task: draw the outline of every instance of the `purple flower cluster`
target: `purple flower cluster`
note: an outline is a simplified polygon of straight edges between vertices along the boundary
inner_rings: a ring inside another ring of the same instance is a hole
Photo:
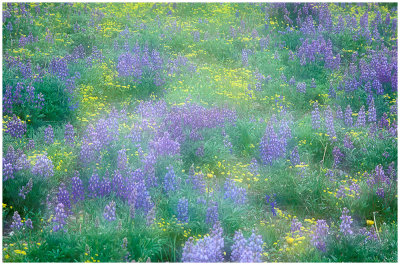
[[[264,135],[260,143],[260,152],[261,158],[264,164],[272,164],[273,161],[284,156],[286,152],[286,148],[287,142],[291,137],[291,130],[286,121],[281,121],[280,135],[276,134],[273,124],[271,119],[268,124]]]
[[[65,143],[70,144],[68,145],[72,146],[74,145],[75,137],[74,126],[69,123],[65,125],[65,129],[64,136]]]
[[[79,176],[80,175],[78,171],[75,171],[74,176],[71,180],[72,190],[72,198],[74,203],[76,203],[80,200],[84,201],[84,189],[82,181]]]
[[[332,111],[329,105],[328,106],[325,112],[325,121],[327,132],[331,139],[331,141],[336,141],[336,132],[334,126],[334,120],[333,116]]]
[[[65,231],[67,230],[64,227],[66,224],[67,215],[65,211],[64,206],[62,203],[58,203],[56,207],[55,208],[55,215],[52,221],[54,224],[52,231],[55,232],[56,232],[62,229]]]
[[[26,133],[26,129],[27,127],[25,122],[20,120],[16,115],[13,115],[13,118],[7,123],[6,128],[7,128],[5,132],[9,134],[13,137],[18,138],[22,138],[25,133]]]
[[[219,219],[218,208],[218,203],[213,201],[213,202],[209,203],[212,204],[207,208],[205,222],[208,224],[213,225],[217,223]]]
[[[188,201],[186,198],[182,198],[180,199],[179,199],[177,207],[177,219],[182,222],[184,223],[188,223],[189,218],[188,213]]]
[[[225,190],[224,194],[224,198],[232,200],[235,204],[245,204],[247,201],[247,192],[245,188],[239,187],[235,184],[234,180],[230,179],[226,179],[224,186],[224,190]]]
[[[54,133],[53,129],[51,125],[50,125],[45,129],[44,134],[44,140],[46,144],[53,144],[54,142]]]
[[[107,206],[106,204],[104,211],[103,216],[106,220],[111,221],[112,221],[116,220],[116,216],[115,212],[116,208],[115,210],[116,205],[114,201],[111,201]]]
[[[61,183],[57,195],[57,202],[60,204],[64,205],[64,208],[65,214],[69,215],[71,212],[71,208],[70,195],[64,183]]]
[[[340,230],[344,235],[352,235],[353,233],[352,228],[351,230],[351,225],[353,221],[352,222],[351,216],[347,215],[349,214],[349,210],[347,208],[343,208],[342,212],[342,216],[339,218],[341,219]]]
[[[197,190],[201,192],[201,193],[205,192],[205,184],[204,175],[200,172],[201,173],[197,172],[197,174],[194,170],[194,166],[192,165],[189,171],[188,178],[186,182],[191,185],[194,190]]]
[[[26,199],[27,194],[31,191],[33,186],[33,182],[32,178],[30,178],[27,184],[25,185],[27,186],[22,186],[19,192],[19,196],[20,196],[24,199]]]
[[[169,133],[168,132],[164,132],[163,136],[159,137],[154,140],[150,142],[149,146],[154,150],[154,155],[155,153],[156,157],[163,156],[172,156],[180,153],[180,146],[179,142],[172,140]]]
[[[20,216],[18,212],[19,211],[15,211],[13,217],[13,221],[11,225],[11,228],[14,230],[20,230],[23,226],[23,224]]]
[[[313,106],[314,106],[314,110],[313,108],[311,119],[312,119],[312,128],[315,130],[319,129],[321,124],[320,118],[321,119],[318,106],[318,102],[315,102]]]
[[[261,235],[256,235],[254,231],[253,231],[251,236],[246,240],[243,235],[241,231],[236,231],[233,239],[234,243],[231,248],[232,249],[231,258],[231,262],[238,262],[242,263],[243,262],[248,263],[261,262],[261,255],[263,247],[263,241]]]
[[[42,154],[44,155],[39,155],[34,166],[32,167],[31,172],[36,175],[42,176],[43,177],[48,178],[54,175],[54,167],[51,160],[45,155],[47,154]]]
[[[175,174],[172,166],[169,166],[167,169],[168,171],[165,176],[164,178],[163,185],[164,191],[168,194],[177,190],[178,188],[178,182],[177,177]]]
[[[209,236],[206,236],[196,242],[194,240],[192,237],[188,239],[183,248],[182,257],[182,262],[223,262],[224,260],[223,252],[224,246],[223,230],[219,223],[216,223],[211,231]]]
[[[314,246],[321,251],[325,252],[326,250],[326,241],[328,234],[329,230],[329,226],[327,224],[325,220],[317,220],[317,222],[313,230],[311,241]]]

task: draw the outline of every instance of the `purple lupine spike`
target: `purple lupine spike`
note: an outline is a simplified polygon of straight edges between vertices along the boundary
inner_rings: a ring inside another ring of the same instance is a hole
[[[65,212],[67,215],[70,214],[71,207],[70,196],[70,195],[64,183],[61,183],[57,195],[57,202],[63,204]]]
[[[199,240],[195,243],[192,237],[187,240],[183,248],[182,257],[182,262],[223,262],[224,258],[223,254],[224,244],[223,231],[221,226],[218,221],[213,227],[209,235]]]
[[[334,120],[333,116],[332,111],[329,105],[328,106],[325,112],[325,122],[327,131],[329,136],[330,136],[331,140],[332,141],[336,141],[336,133],[334,127]]]
[[[25,185],[27,186],[22,186],[19,192],[19,196],[20,196],[24,199],[26,199],[27,194],[31,191],[33,186],[33,182],[32,178],[30,178],[27,184]]]
[[[119,170],[114,171],[114,175],[112,181],[112,186],[114,191],[118,197],[123,198],[125,195],[126,190],[125,187],[125,181],[121,174],[120,174]]]
[[[350,106],[351,105],[348,105],[345,112],[345,119],[344,121],[345,125],[351,127],[353,125],[352,110]]]
[[[82,181],[79,176],[80,176],[79,172],[77,171],[74,172],[74,176],[71,180],[72,188],[72,198],[74,203],[76,203],[80,200],[82,200],[83,201],[85,197],[84,196],[84,189]]]
[[[53,228],[52,229],[53,232],[58,232],[56,231],[62,230],[66,233],[66,229],[64,227],[66,224],[67,215],[64,209],[64,205],[62,203],[58,203],[56,207],[55,208],[55,215],[52,221],[54,224]]]
[[[305,94],[306,92],[306,83],[304,82],[299,82],[296,87],[297,92]]]
[[[116,208],[116,203],[113,201],[112,201],[107,205],[106,205],[104,210],[103,217],[108,221],[112,221],[116,220],[116,212],[115,214]]]
[[[51,125],[50,125],[45,129],[44,134],[44,140],[46,144],[53,144],[54,142],[54,133],[53,129]]]
[[[186,198],[182,198],[180,199],[179,199],[177,207],[177,218],[180,222],[187,223],[188,223],[189,219],[188,212],[188,201]]]
[[[31,170],[32,174],[45,177],[46,178],[52,177],[54,174],[54,167],[51,160],[45,155],[47,154],[42,154],[44,155],[39,155],[34,166],[33,166]]]
[[[332,153],[333,155],[334,161],[333,166],[334,168],[337,167],[337,166],[342,160],[344,156],[344,155],[341,151],[339,147],[335,146],[333,149]]]
[[[233,180],[231,179],[226,179],[224,186],[224,190],[225,190],[224,194],[224,198],[232,200],[235,204],[245,204],[247,201],[247,193],[246,189],[241,187],[237,187]]]
[[[5,181],[9,179],[14,179],[14,168],[12,164],[7,162],[5,158],[3,158],[3,181]]]
[[[89,197],[94,198],[98,197],[99,195],[100,186],[100,182],[99,177],[97,173],[93,173],[89,181],[88,192],[89,190]]]
[[[217,202],[211,202],[211,205],[207,208],[205,221],[207,224],[214,225],[219,219],[218,209],[218,205]]]
[[[313,230],[312,238],[311,241],[314,246],[321,251],[325,252],[326,250],[326,239],[329,232],[329,227],[326,222],[325,220],[317,220],[317,222]]]
[[[349,134],[346,134],[344,138],[343,143],[344,147],[351,150],[355,148],[354,147],[353,143],[350,138]]]
[[[316,101],[314,104],[314,110],[312,112],[312,127],[315,131],[316,130],[320,128],[320,123],[321,123],[320,119],[320,115],[319,111],[318,104]]]
[[[23,226],[23,224],[20,216],[18,212],[19,211],[15,211],[13,217],[13,221],[10,227],[14,230],[20,230]]]
[[[7,128],[5,132],[10,134],[13,137],[18,138],[22,138],[25,133],[26,133],[26,129],[27,127],[25,122],[20,120],[16,115],[13,115],[13,118],[7,123],[6,128]]]
[[[31,219],[27,219],[25,223],[25,226],[30,229],[33,229],[33,224]]]
[[[178,182],[172,166],[170,165],[167,169],[168,171],[165,176],[164,179],[163,183],[164,191],[168,194],[173,191],[177,190],[178,186]]]
[[[352,235],[353,233],[352,228],[351,230],[351,225],[353,221],[352,222],[351,216],[347,215],[349,214],[349,210],[347,208],[343,208],[342,212],[342,216],[339,218],[341,219],[340,230],[344,235]]]
[[[360,109],[360,112],[359,110],[357,120],[356,124],[356,127],[365,127],[366,120],[365,109],[364,104]]]
[[[375,122],[377,121],[376,116],[376,108],[375,110],[374,100],[372,99],[369,104],[368,113],[368,122]]]
[[[126,149],[122,149],[118,151],[117,166],[118,169],[122,171],[123,171],[127,168],[128,162],[126,151]]]
[[[300,159],[299,155],[298,148],[299,147],[295,146],[291,153],[290,158],[291,163],[294,168],[296,165],[300,165]]]
[[[148,212],[146,216],[146,224],[147,226],[151,226],[153,224],[156,217],[156,208],[154,205]]]
[[[231,258],[231,262],[247,262],[245,263],[261,262],[261,255],[263,247],[263,241],[261,235],[256,235],[254,229],[251,236],[246,240],[243,235],[241,231],[236,231],[234,238],[234,243],[231,248],[232,249]]]
[[[188,180],[187,178],[187,183],[190,183],[194,190],[197,190],[201,192],[201,193],[205,192],[205,183],[204,176],[201,172],[199,173],[195,173],[194,171],[194,167],[193,164],[190,168],[189,173]]]
[[[74,136],[75,138],[74,127],[69,123],[65,125],[65,131],[64,135],[65,143],[69,144],[71,146],[75,145],[74,144]]]
[[[291,227],[291,231],[292,235],[297,234],[299,234],[301,236],[303,233],[301,228],[303,227],[301,222],[296,218],[294,218],[293,220],[292,218]]]
[[[336,118],[339,119],[343,119],[343,117],[344,119],[342,110],[341,106],[338,106],[336,113]]]

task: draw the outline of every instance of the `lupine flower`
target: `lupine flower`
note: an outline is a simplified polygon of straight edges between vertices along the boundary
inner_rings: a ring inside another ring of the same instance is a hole
[[[276,216],[276,210],[275,208],[276,204],[276,200],[273,198],[272,198],[268,195],[266,195],[265,198],[267,203],[269,203],[271,208],[271,213],[272,211],[273,216]],[[274,193],[273,197],[276,195]]]
[[[128,241],[126,237],[124,237],[123,240],[121,247],[121,248],[126,249],[127,247]]]
[[[333,167],[335,168],[342,160],[344,156],[344,155],[341,151],[336,145],[333,149],[332,153],[333,155],[334,160]]]
[[[64,183],[61,183],[57,195],[57,202],[64,205],[64,210],[67,215],[70,214],[71,207],[70,196],[70,195]]]
[[[241,231],[236,231],[234,237],[234,243],[231,248],[232,249],[231,258],[231,262],[247,262],[245,263],[261,262],[261,255],[263,247],[262,248],[263,242],[261,235],[256,235],[253,230],[251,237],[246,240],[243,235]]]
[[[294,76],[293,75],[289,81],[289,85],[294,86],[296,83]]]
[[[213,227],[213,228],[209,235],[195,242],[192,237],[187,240],[183,248],[182,257],[182,262],[223,262],[224,259],[223,254],[224,244],[223,231],[221,225],[217,222]]]
[[[300,159],[299,155],[298,148],[296,145],[291,153],[290,158],[290,159],[292,166],[295,167],[296,165],[300,165]]]
[[[72,186],[72,198],[74,203],[76,203],[80,200],[84,201],[84,189],[82,181],[79,177],[79,175],[80,175],[78,171],[75,171],[74,176],[71,180]]]
[[[205,191],[205,186],[204,175],[200,172],[201,173],[196,173],[195,174],[193,165],[192,165],[189,171],[187,182],[188,183],[192,185],[193,189],[203,192]]]
[[[69,123],[65,125],[65,129],[64,138],[66,143],[72,146],[74,145],[74,126]]]
[[[359,232],[361,234],[366,236],[366,237],[365,241],[369,240],[373,241],[377,241],[378,240],[378,236],[377,235],[374,227],[372,226],[371,226],[368,231],[365,227],[360,229]]]
[[[291,232],[293,236],[296,232],[297,233],[301,236],[302,235],[302,231],[301,228],[303,227],[301,222],[297,221],[299,220],[295,218],[293,220],[292,218],[291,227]]]
[[[126,169],[128,162],[127,160],[126,149],[122,149],[118,151],[117,165],[118,169],[122,171]]]
[[[345,112],[345,118],[344,122],[346,125],[347,126],[351,127],[353,125],[352,110],[350,106],[351,105],[348,105]]]
[[[20,230],[23,226],[23,224],[20,216],[18,212],[19,211],[15,211],[13,217],[13,221],[10,227],[14,230]]]
[[[164,191],[168,194],[173,191],[177,190],[178,186],[177,178],[175,174],[172,166],[171,166],[167,168],[168,172],[166,174],[164,178],[163,187],[164,185]]]
[[[378,121],[376,119],[376,110],[374,104],[374,100],[372,99],[369,104],[368,115],[368,122],[374,122]]]
[[[54,133],[53,129],[51,125],[50,125],[45,129],[44,133],[44,137],[45,143],[49,144],[53,144],[54,142]]]
[[[54,171],[53,169],[54,167],[51,160],[48,158],[47,158],[46,154],[42,154],[44,155],[39,155],[34,166],[32,167],[31,172],[36,175],[42,176],[46,178],[52,177],[54,175]]]
[[[207,224],[214,225],[219,219],[218,209],[218,205],[217,202],[211,202],[211,205],[207,208],[205,221]]]
[[[187,223],[189,219],[188,214],[188,201],[186,198],[182,198],[180,199],[179,199],[177,207],[177,219],[182,222],[185,223]]]
[[[344,117],[343,118],[343,113],[341,107],[342,106],[338,106],[336,113],[336,118],[339,119],[343,119]]]
[[[345,148],[352,150],[354,147],[353,143],[350,138],[349,134],[346,134],[343,141],[343,144]]]
[[[116,205],[114,201],[111,201],[107,206],[106,204],[104,211],[103,216],[106,220],[111,221],[112,221],[116,220],[115,207]]]
[[[334,127],[334,123],[333,118],[332,111],[329,105],[328,106],[325,112],[325,119],[326,127],[329,137],[330,135],[331,141],[336,141],[336,133]]]
[[[364,127],[366,122],[365,112],[365,108],[363,105],[358,113],[358,115],[356,125],[358,127]]]
[[[20,120],[16,115],[13,115],[13,116],[12,120],[9,121],[6,126],[6,133],[8,133],[13,137],[18,138],[22,138],[23,136],[26,132],[26,124],[25,122]]]
[[[9,179],[14,179],[14,168],[12,164],[11,163],[7,163],[7,162],[3,157],[3,181],[5,181]]]
[[[27,184],[25,185],[27,186],[22,186],[19,192],[19,196],[20,196],[24,199],[26,199],[27,194],[32,190],[33,184],[32,178],[30,178]]]
[[[100,185],[100,181],[99,177],[97,173],[93,173],[89,181],[89,188],[88,186],[89,195],[90,197],[95,198],[98,196],[99,196]]]
[[[315,131],[316,130],[320,128],[320,123],[321,123],[320,119],[320,115],[319,111],[318,104],[316,101],[314,104],[314,110],[312,112],[312,127]]]
[[[328,234],[329,228],[325,220],[317,220],[317,222],[313,230],[313,232],[311,241],[314,246],[321,251],[325,252],[326,250],[326,239]]]
[[[31,219],[27,219],[25,223],[25,226],[30,229],[33,229],[33,224]]]
[[[63,229],[66,224],[67,215],[64,209],[64,205],[62,203],[58,203],[56,207],[55,208],[55,215],[52,221],[54,224],[52,231],[55,232],[59,231],[59,230]],[[64,230],[65,232],[65,229]]]
[[[349,210],[347,208],[343,208],[342,215],[340,218],[341,219],[340,230],[344,235],[352,235],[353,233],[353,232],[350,226],[351,225],[353,221],[352,222],[351,216],[347,215],[349,214]]]
[[[224,198],[226,199],[230,199],[236,204],[245,204],[247,201],[247,193],[245,188],[237,187],[233,179],[228,179],[225,181],[224,188],[225,192],[224,193]]]
[[[302,82],[299,82],[296,87],[297,91],[297,92],[305,94],[306,92],[306,83]]]

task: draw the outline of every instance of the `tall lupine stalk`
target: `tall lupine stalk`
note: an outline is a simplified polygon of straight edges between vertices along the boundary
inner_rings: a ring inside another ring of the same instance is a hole
[[[116,216],[115,212],[116,208],[115,210],[116,205],[114,201],[112,201],[107,205],[106,205],[104,210],[103,217],[108,221],[112,221],[116,220]]]
[[[351,127],[352,127],[353,123],[352,113],[352,109],[351,109],[350,105],[348,105],[345,112],[345,118],[344,122],[346,126]]]
[[[340,230],[344,235],[352,235],[353,233],[352,229],[351,228],[352,221],[351,216],[347,215],[349,214],[349,210],[347,208],[343,208],[342,215],[340,218],[341,219]]]
[[[71,146],[75,145],[74,144],[75,138],[74,126],[69,123],[65,125],[65,129],[64,136],[65,143],[66,143]]]
[[[225,190],[224,194],[224,198],[232,200],[235,204],[245,204],[247,201],[247,192],[245,188],[239,187],[235,184],[234,180],[230,179],[226,179],[224,186],[224,190]]]
[[[318,102],[314,102],[314,109],[313,109],[311,118],[312,120],[312,128],[315,130],[319,129],[321,123],[320,118],[321,120],[318,106]]]
[[[255,231],[253,231],[251,236],[246,240],[243,235],[241,231],[236,231],[233,239],[234,243],[231,248],[232,249],[231,258],[231,262],[247,262],[245,263],[261,262],[261,255],[263,247],[263,241],[261,236],[255,234]]]
[[[188,201],[186,198],[182,198],[180,199],[179,199],[177,207],[177,219],[182,222],[185,223],[187,223],[189,219],[188,214]]]
[[[365,109],[364,105],[360,108],[360,112],[359,110],[356,124],[357,127],[365,127],[366,121]]]
[[[31,191],[33,186],[33,181],[31,177],[28,182],[25,186],[22,186],[20,190],[18,195],[22,197],[24,199],[26,199],[27,194]]]
[[[182,262],[223,262],[224,260],[223,252],[224,246],[223,230],[220,224],[216,223],[211,231],[209,236],[205,236],[205,237],[195,242],[192,237],[187,240],[183,248],[182,258]]]
[[[64,183],[61,183],[57,195],[57,202],[63,204],[65,213],[68,215],[71,213],[71,208],[70,195]]]
[[[56,207],[55,208],[55,214],[52,220],[52,221],[54,224],[53,228],[52,229],[53,232],[56,232],[60,230],[66,231],[66,229],[64,227],[66,224],[67,215],[65,211],[64,206],[62,203],[58,203]]]
[[[326,222],[325,220],[317,220],[316,224],[314,227],[312,236],[311,241],[314,246],[321,251],[325,252],[326,250],[326,241],[329,231],[329,227]]]
[[[85,197],[84,196],[84,189],[82,181],[79,176],[80,175],[78,171],[76,171],[74,172],[74,176],[71,180],[72,190],[72,198],[74,203],[76,203],[80,200],[82,200],[83,201]]]
[[[368,122],[376,122],[377,120],[376,115],[376,111],[374,103],[374,100],[372,99],[369,104],[368,113]]]
[[[334,120],[333,116],[332,111],[329,105],[328,106],[325,112],[325,123],[328,135],[330,136],[332,142],[336,141],[336,132],[334,126]]]
[[[44,140],[46,144],[53,144],[54,142],[54,133],[53,129],[51,125],[50,125],[45,129],[44,134]]]

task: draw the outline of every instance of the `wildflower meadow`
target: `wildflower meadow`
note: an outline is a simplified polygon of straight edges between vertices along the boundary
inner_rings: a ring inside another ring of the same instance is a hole
[[[3,59],[2,70],[3,149],[2,154],[2,262],[397,262],[398,209],[397,196],[397,110],[398,38],[397,3],[35,3],[3,3],[2,28]]]

